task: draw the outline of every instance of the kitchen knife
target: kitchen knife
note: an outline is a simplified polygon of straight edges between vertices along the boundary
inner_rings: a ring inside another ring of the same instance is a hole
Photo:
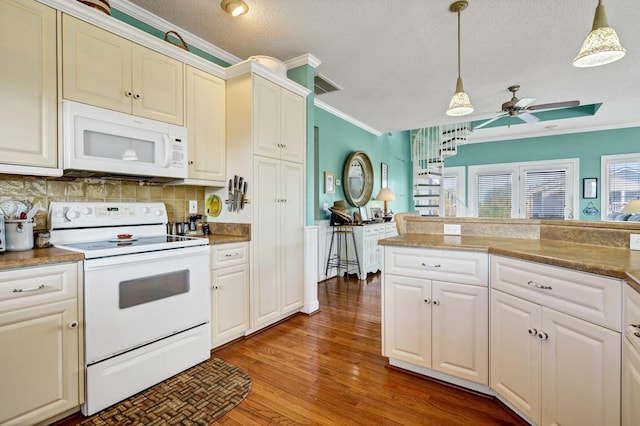
[[[228,191],[228,195],[227,206],[229,212],[232,212],[233,206],[233,197],[232,186],[233,182],[232,179],[229,179]]]
[[[237,203],[238,191],[238,175],[234,175],[233,190],[233,196],[232,211],[237,211],[238,209]]]
[[[241,198],[240,208],[243,209],[245,204],[247,189],[247,183],[245,180],[242,191]]]

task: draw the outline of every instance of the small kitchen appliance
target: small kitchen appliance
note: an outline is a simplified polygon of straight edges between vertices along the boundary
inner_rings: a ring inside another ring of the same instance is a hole
[[[209,250],[208,240],[167,234],[168,217],[164,203],[52,202],[49,208],[50,241],[54,246],[84,254],[84,325],[86,392],[83,414],[90,415],[155,384],[209,358],[210,342]]]

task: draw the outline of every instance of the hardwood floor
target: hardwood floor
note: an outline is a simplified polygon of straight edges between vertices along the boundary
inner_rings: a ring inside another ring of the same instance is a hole
[[[215,423],[222,425],[312,424],[325,425],[522,425],[526,424],[494,399],[458,389],[427,379],[387,367],[387,359],[381,356],[381,297],[380,274],[370,275],[367,282],[334,278],[318,284],[320,312],[312,316],[298,315],[270,329],[215,352],[215,356],[243,368],[253,379],[252,389],[246,400]]]

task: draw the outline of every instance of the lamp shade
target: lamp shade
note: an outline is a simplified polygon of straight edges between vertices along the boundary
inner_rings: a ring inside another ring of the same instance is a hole
[[[376,197],[377,202],[378,201],[395,201],[395,197],[393,193],[390,189],[385,187],[386,188],[381,188],[379,192]]]
[[[463,87],[462,80],[459,76],[456,86],[456,91],[451,100],[446,112],[447,115],[452,116],[462,116],[470,114],[474,109],[470,101],[469,96],[465,93]]]
[[[610,63],[620,59],[626,54],[626,50],[622,46],[614,29],[608,26],[605,10],[601,0],[599,0],[594,17],[592,30],[586,38],[578,54],[574,60],[573,65],[577,67],[590,67],[602,65]]]
[[[640,213],[640,199],[636,199],[629,201],[622,210],[622,213],[632,213],[630,214]]]

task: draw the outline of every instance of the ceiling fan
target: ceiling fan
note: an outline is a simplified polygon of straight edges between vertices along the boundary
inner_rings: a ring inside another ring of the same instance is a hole
[[[512,98],[508,101],[502,104],[501,110],[502,114],[488,120],[474,127],[474,130],[479,129],[505,116],[517,116],[527,123],[534,123],[540,121],[540,119],[529,112],[535,111],[555,109],[578,106],[580,105],[580,101],[568,101],[552,103],[532,105],[536,98],[526,98],[518,99],[516,93],[519,89],[521,85],[513,85],[508,87],[508,89],[512,94]]]

